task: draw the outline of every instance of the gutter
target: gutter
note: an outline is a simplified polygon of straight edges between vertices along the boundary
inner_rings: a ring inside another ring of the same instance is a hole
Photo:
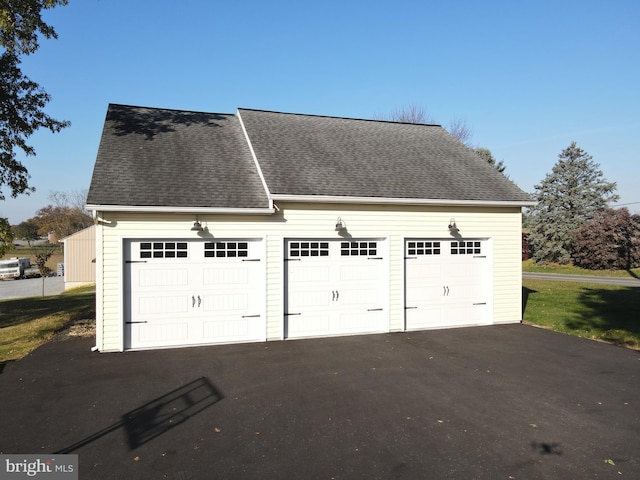
[[[216,207],[187,207],[165,206],[133,206],[125,205],[105,205],[87,204],[86,209],[92,212],[95,220],[96,212],[117,212],[140,213],[153,213],[186,214],[218,214],[241,215],[271,215],[275,213],[275,209],[273,204],[273,200],[269,199],[269,207],[261,208],[238,208]]]
[[[312,195],[270,194],[270,199],[276,201],[314,203],[341,203],[354,204],[417,205],[446,206],[480,206],[503,207],[524,207],[537,205],[536,201],[502,201],[468,200],[430,199],[404,198],[369,197],[334,196]]]

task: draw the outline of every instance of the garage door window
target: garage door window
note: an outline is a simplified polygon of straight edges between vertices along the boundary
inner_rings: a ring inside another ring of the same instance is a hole
[[[188,246],[187,242],[142,242],[140,245],[140,258],[188,258]]]
[[[204,257],[226,258],[248,257],[248,242],[207,242],[204,246]]]
[[[481,254],[481,241],[453,241],[451,244],[451,254],[454,255],[476,254]]]
[[[350,242],[341,242],[341,256],[373,256],[377,255],[377,242],[359,241],[352,241]]]
[[[408,241],[407,244],[407,255],[410,256],[435,255],[440,255],[441,251],[441,241]]]
[[[329,256],[329,242],[291,242],[289,245],[289,257],[324,257]]]

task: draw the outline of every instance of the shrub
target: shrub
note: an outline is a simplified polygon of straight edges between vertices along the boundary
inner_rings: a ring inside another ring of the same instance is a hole
[[[574,233],[572,241],[572,257],[574,264],[581,267],[595,270],[608,269],[625,269],[629,270],[640,266],[640,215],[631,215],[626,207],[621,209],[605,209],[597,212],[591,220],[584,222],[578,230]]]

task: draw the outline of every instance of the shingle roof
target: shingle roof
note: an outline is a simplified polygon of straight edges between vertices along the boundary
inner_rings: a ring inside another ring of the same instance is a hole
[[[245,109],[239,109],[237,115],[194,112],[116,105],[109,105],[87,202],[92,205],[181,207],[204,208],[268,208],[270,199],[263,186],[242,128],[244,126],[271,196],[339,197],[496,202],[530,202],[532,198],[439,126],[292,114]]]
[[[232,114],[205,113],[118,105],[111,104],[108,110],[88,196],[87,203],[94,205],[238,208],[269,208],[269,202],[237,117]]]
[[[239,114],[246,129],[271,194],[370,197],[409,199],[429,199],[530,202],[532,198],[503,175],[458,141],[441,126],[315,116],[240,109]]]

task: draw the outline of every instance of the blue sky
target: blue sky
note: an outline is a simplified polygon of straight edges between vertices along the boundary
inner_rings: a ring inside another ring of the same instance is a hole
[[[73,126],[55,135],[42,130],[31,138],[38,156],[23,158],[37,193],[12,199],[6,189],[0,211],[13,225],[33,216],[38,209],[48,204],[50,191],[71,192],[88,188],[108,103],[116,103],[234,114],[237,107],[356,118],[372,118],[411,105],[421,105],[445,128],[454,118],[463,119],[473,132],[472,144],[490,149],[507,167],[506,173],[525,191],[531,192],[556,163],[558,154],[574,140],[597,161],[607,180],[617,182],[621,203],[640,213],[640,159],[640,3],[634,0],[590,1],[404,1],[259,1],[69,0],[69,5],[46,12],[45,19],[57,29],[59,40],[42,40],[40,50],[23,61],[24,72],[43,86],[53,99],[46,109],[54,118],[70,120]]]

